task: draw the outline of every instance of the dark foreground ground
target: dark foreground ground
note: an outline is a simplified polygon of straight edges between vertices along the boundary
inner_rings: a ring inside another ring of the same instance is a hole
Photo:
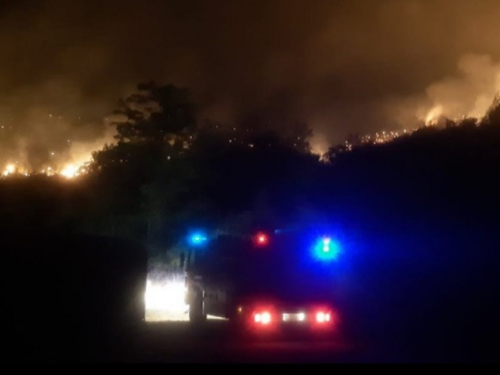
[[[187,322],[163,322],[147,323],[140,334],[134,339],[127,343],[121,343],[121,349],[116,349],[113,361],[124,362],[160,363],[184,362],[197,363],[339,363],[369,361],[368,353],[346,339],[335,334],[319,337],[315,337],[308,335],[293,335],[289,333],[285,336],[273,337],[241,337],[236,334],[226,321],[210,320],[202,327],[196,329]]]

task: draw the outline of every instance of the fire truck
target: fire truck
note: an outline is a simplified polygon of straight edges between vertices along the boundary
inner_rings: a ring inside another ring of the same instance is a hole
[[[213,238],[208,238],[198,233],[191,237],[193,248],[186,260],[186,290],[185,301],[189,308],[189,320],[197,324],[205,322],[208,316],[223,318],[247,327],[262,330],[271,330],[286,327],[298,327],[315,330],[330,330],[338,327],[339,315],[334,306],[334,292],[335,275],[343,250],[339,240],[327,234],[312,232],[274,230],[276,231],[262,231],[246,236],[234,236],[224,235]]]

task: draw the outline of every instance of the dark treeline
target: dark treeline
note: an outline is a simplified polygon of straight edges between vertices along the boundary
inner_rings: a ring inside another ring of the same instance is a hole
[[[497,217],[500,207],[500,107],[497,100],[483,119],[466,119],[456,122],[448,121],[444,128],[427,127],[383,145],[364,144],[347,153],[333,146],[325,161],[310,152],[309,141],[312,133],[304,122],[252,117],[240,124],[222,124],[199,120],[188,91],[171,86],[139,85],[139,93],[122,101],[118,112],[125,119],[117,125],[117,143],[96,152],[88,175],[71,181],[41,176],[2,180],[0,187],[0,231],[23,235],[24,231],[35,229],[112,235],[138,240],[148,246],[152,262],[164,266],[181,248],[189,230],[203,229],[210,233],[223,232],[238,233],[251,231],[258,227],[279,227],[325,224],[341,230],[346,241],[345,273],[339,298],[352,319],[359,319],[357,335],[385,343],[378,347],[394,360],[403,359],[417,360],[415,351],[427,359],[461,359],[496,358],[498,345],[487,345],[500,331],[496,317],[500,311],[497,299],[500,291],[497,235],[500,221]]]
[[[310,129],[305,124],[284,119],[280,122],[268,116],[250,116],[239,124],[219,124],[208,120],[200,121],[197,117],[196,107],[191,101],[187,90],[168,85],[162,87],[150,83],[139,85],[138,93],[121,101],[117,112],[124,120],[116,124],[117,130],[116,144],[108,145],[96,152],[88,174],[72,181],[35,175],[30,178],[11,178],[1,181],[1,229],[8,232],[22,228],[34,228],[75,231],[120,236],[143,242],[149,246],[153,260],[157,254],[160,258],[180,247],[191,229],[201,229],[210,233],[247,231],[259,225],[278,227],[292,223],[304,208],[314,185],[321,183],[316,170],[324,169],[318,158],[309,152]]]
[[[72,180],[54,177],[38,176],[3,179],[0,183],[1,229],[5,231],[37,227],[110,234],[134,238],[164,251],[179,244],[190,229],[205,229],[209,231],[249,231],[257,225],[284,227],[310,220],[335,221],[379,230],[390,225],[406,230],[419,225],[478,225],[493,216],[498,207],[496,169],[500,159],[500,123],[497,103],[478,126],[476,119],[466,119],[456,123],[449,121],[445,129],[429,127],[382,145],[365,144],[340,154],[337,147],[332,147],[326,162],[310,152],[309,142],[312,134],[306,123],[255,116],[237,125],[198,120],[195,106],[190,100],[189,91],[171,86],[158,86],[151,83],[139,86],[139,93],[121,101],[118,112],[125,119],[117,125],[117,143],[96,152],[88,175]]]

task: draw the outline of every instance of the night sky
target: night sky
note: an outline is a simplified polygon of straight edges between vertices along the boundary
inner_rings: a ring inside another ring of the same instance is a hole
[[[104,117],[116,107],[117,99],[131,92],[139,82],[151,80],[191,88],[203,116],[226,122],[239,121],[254,113],[270,113],[281,118],[303,120],[312,126],[316,134],[315,143],[336,143],[352,132],[369,133],[386,129],[410,128],[428,116],[429,111],[450,116],[482,115],[500,86],[500,22],[500,2],[496,0],[226,0],[132,0],[90,1],[70,0],[36,1],[0,1],[0,163],[28,157],[33,164],[69,150],[68,158],[103,143],[106,136]]]

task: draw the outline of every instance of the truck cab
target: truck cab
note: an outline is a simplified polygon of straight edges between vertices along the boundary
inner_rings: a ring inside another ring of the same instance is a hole
[[[201,321],[205,320],[207,315],[223,318],[229,318],[231,309],[229,299],[234,294],[234,290],[236,279],[236,272],[238,269],[238,261],[244,252],[243,247],[247,242],[242,238],[230,236],[220,236],[203,247],[198,248],[190,254],[186,268],[186,304],[189,305],[190,321]]]

